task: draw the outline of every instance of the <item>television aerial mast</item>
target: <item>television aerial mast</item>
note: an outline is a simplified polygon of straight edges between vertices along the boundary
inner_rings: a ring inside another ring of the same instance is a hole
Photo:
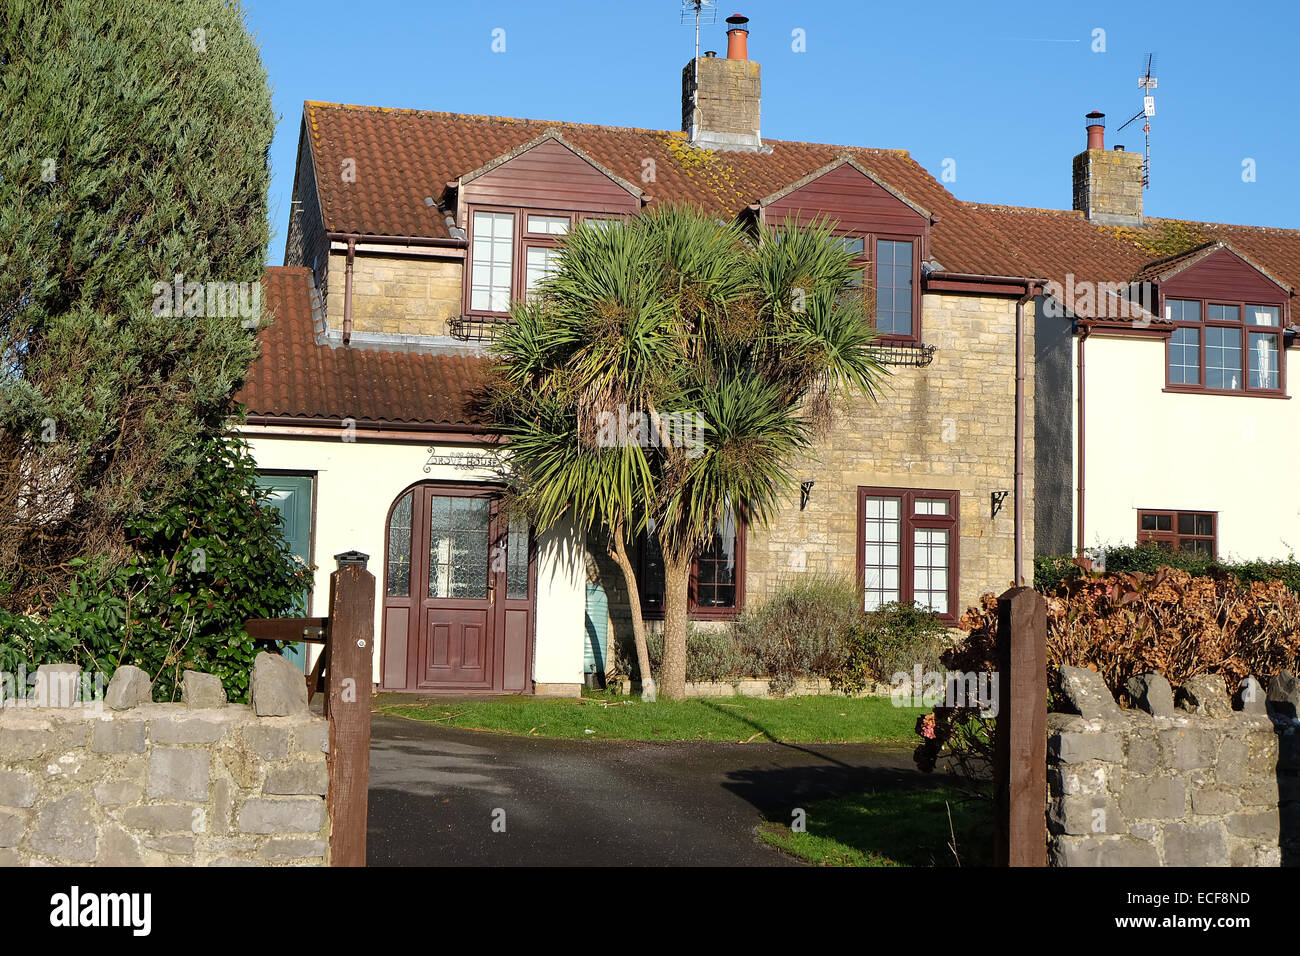
[[[1138,84],[1143,91],[1143,109],[1118,128],[1117,133],[1139,118],[1145,118],[1143,128],[1145,139],[1145,150],[1143,172],[1143,188],[1149,188],[1150,172],[1150,141],[1151,119],[1155,114],[1155,103],[1152,91],[1157,88],[1157,79],[1154,74],[1155,64],[1155,53],[1149,53],[1146,58],[1144,74],[1139,77]]]
[[[699,59],[699,29],[701,25],[708,25],[716,23],[717,12],[715,0],[682,0],[682,7],[680,17],[680,23],[684,25],[693,23],[695,38],[695,59]]]

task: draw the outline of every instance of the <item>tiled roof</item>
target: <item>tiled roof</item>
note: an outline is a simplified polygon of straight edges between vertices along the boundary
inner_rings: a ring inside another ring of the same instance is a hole
[[[681,132],[308,102],[304,116],[315,165],[325,228],[331,232],[445,238],[448,234],[442,214],[424,200],[441,198],[446,185],[552,129],[597,163],[638,186],[657,201],[689,202],[728,218],[841,157],[848,156],[918,206],[942,219],[932,230],[932,254],[948,271],[1000,275],[1019,274],[1011,248],[904,151],[765,140],[770,152],[722,152],[691,147]],[[338,173],[345,159],[356,160],[356,181],[345,181]],[[642,173],[653,168],[653,182],[645,183]]]
[[[931,253],[948,272],[1063,280],[1073,274],[1075,282],[1127,282],[1153,262],[1181,255],[1210,241],[1222,241],[1291,287],[1300,287],[1300,231],[1149,218],[1141,229],[1092,225],[1079,212],[960,202],[905,151],[783,141],[765,141],[766,152],[726,152],[692,148],[680,132],[413,110],[307,102],[304,109],[326,230],[344,233],[447,238],[444,216],[424,200],[441,198],[446,185],[551,130],[615,175],[639,185],[658,201],[686,201],[730,218],[752,203],[779,192],[838,159],[847,156],[907,200],[939,217],[931,232]],[[346,181],[337,173],[346,159],[356,160],[356,181]],[[653,161],[654,182],[642,181],[647,159]]]
[[[353,418],[361,428],[367,425],[419,425],[436,429],[475,429],[477,420],[471,409],[472,393],[490,367],[489,360],[471,357],[336,347],[317,343],[311,269],[294,267],[271,267],[264,276],[264,309],[274,315],[270,325],[258,332],[261,351],[236,399],[245,405],[249,416],[336,421]]]

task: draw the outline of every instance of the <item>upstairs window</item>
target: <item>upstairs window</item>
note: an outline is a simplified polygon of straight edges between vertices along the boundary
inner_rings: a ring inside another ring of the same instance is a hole
[[[876,243],[876,325],[881,336],[898,337],[912,337],[914,333],[913,314],[913,242],[880,239]]]
[[[473,216],[473,232],[471,260],[470,308],[475,311],[492,312],[508,312],[512,291],[512,267],[514,255],[514,217],[513,213],[477,212]]]
[[[1239,302],[1170,298],[1164,302],[1164,317],[1176,324],[1167,344],[1167,385],[1176,390],[1196,390],[1225,394],[1281,393],[1284,389],[1282,308],[1278,305]]]
[[[854,290],[862,290],[873,312],[876,328],[883,339],[896,342],[918,342],[920,337],[916,280],[915,241],[908,239],[890,239],[871,236],[843,236],[836,239],[854,259],[854,276],[851,285]],[[866,291],[864,284],[869,276],[875,287]]]

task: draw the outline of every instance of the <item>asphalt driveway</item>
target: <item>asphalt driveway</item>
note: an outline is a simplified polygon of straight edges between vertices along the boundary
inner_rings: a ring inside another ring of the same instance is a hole
[[[550,740],[489,734],[377,714],[373,718],[367,859],[370,866],[439,865],[793,865],[794,861],[757,843],[756,830],[760,817],[789,822],[792,810],[817,800],[858,792],[930,785],[933,778],[915,771],[908,747],[863,744],[808,745]]]

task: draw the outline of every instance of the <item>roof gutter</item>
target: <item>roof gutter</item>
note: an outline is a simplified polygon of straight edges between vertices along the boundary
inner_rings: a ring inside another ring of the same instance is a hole
[[[357,242],[392,245],[445,247],[450,248],[468,248],[468,239],[438,237],[398,236],[337,232],[326,232],[328,240],[336,241]]]

